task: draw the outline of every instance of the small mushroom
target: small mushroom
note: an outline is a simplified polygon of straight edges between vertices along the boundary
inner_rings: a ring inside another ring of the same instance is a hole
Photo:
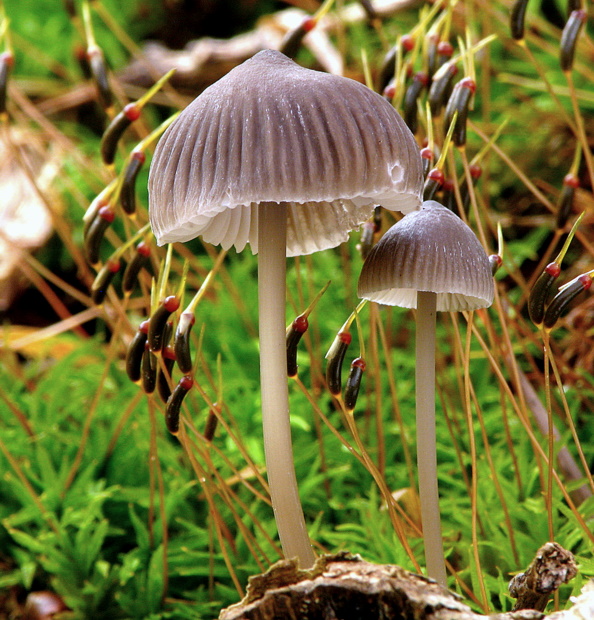
[[[149,215],[158,244],[189,240],[199,235],[207,242],[242,251],[248,241],[254,254],[259,252],[258,267],[262,411],[267,471],[278,530],[286,558],[298,556],[303,568],[311,567],[314,560],[297,491],[290,436],[285,336],[286,257],[305,254],[337,246],[348,238],[348,233],[369,217],[375,204],[405,212],[417,209],[421,204],[422,174],[418,145],[398,114],[386,100],[356,81],[303,68],[276,51],[266,50],[235,68],[191,103],[165,133],[156,148],[149,175]]]
[[[467,311],[490,306],[494,296],[494,286],[490,264],[486,253],[472,230],[456,215],[435,201],[430,200],[423,203],[421,210],[410,213],[389,229],[368,256],[363,266],[358,285],[358,297],[384,304],[416,309],[416,400],[417,456],[422,525],[425,542],[427,571],[429,576],[446,586],[445,565],[439,513],[435,424],[435,337],[436,311]]]

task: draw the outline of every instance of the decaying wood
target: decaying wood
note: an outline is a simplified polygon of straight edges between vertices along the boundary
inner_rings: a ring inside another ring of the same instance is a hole
[[[300,9],[290,8],[262,17],[253,30],[227,39],[206,37],[192,41],[182,50],[172,50],[157,42],[149,42],[145,44],[140,55],[131,61],[129,65],[117,73],[117,81],[128,97],[136,98],[159,78],[171,69],[176,70],[169,83],[181,93],[193,97],[226,74],[233,68],[263,49],[278,49],[287,33],[299,25],[307,14]],[[343,74],[343,58],[331,43],[330,36],[344,25],[360,22],[368,19],[364,9],[359,2],[352,2],[326,15],[312,31],[306,35],[303,42],[310,50],[322,68],[330,73]],[[39,103],[39,107],[46,115],[77,107],[94,99],[96,95],[93,85],[87,83]],[[419,0],[374,0],[373,7],[379,19],[388,17],[414,5]],[[172,103],[161,95],[157,95],[153,100],[159,102]]]
[[[18,268],[21,258],[20,250],[36,250],[43,246],[52,234],[53,228],[52,216],[42,198],[43,192],[47,192],[58,170],[54,163],[44,158],[41,148],[32,134],[5,125],[0,133],[0,193],[2,197],[0,204],[0,311],[6,310],[20,291],[26,284]]]
[[[555,620],[581,619],[581,615],[572,615],[572,609],[546,616],[540,611],[527,609],[487,616],[475,613],[456,596],[432,580],[409,572],[395,565],[376,565],[364,561],[358,556],[345,553],[320,558],[310,571],[299,570],[295,562],[285,560],[273,565],[267,573],[251,578],[245,600],[222,611],[218,620],[333,620],[409,620],[539,620],[546,617]],[[593,592],[584,594],[584,601],[576,600],[576,607],[581,613],[592,605]]]
[[[558,544],[553,542],[549,542],[542,546],[538,551],[534,559],[526,571],[515,576],[509,583],[509,591],[511,596],[517,599],[514,611],[524,609],[544,610],[550,597],[560,586],[573,578],[577,573],[577,567],[573,555]]]
[[[202,89],[220,78],[232,68],[264,49],[278,49],[287,33],[300,25],[307,14],[300,9],[289,8],[261,18],[252,31],[227,39],[202,38],[191,42],[182,50],[171,50],[158,43],[148,43],[143,50],[143,56],[128,66],[121,74],[122,81],[132,84],[146,86],[153,82],[155,74],[161,75],[175,67],[176,73],[171,80],[172,85],[178,88]],[[343,63],[340,55],[331,43],[328,35],[338,29],[340,25],[365,21],[368,17],[360,3],[352,3],[339,10],[331,13],[322,18],[314,30],[306,35],[303,42],[310,50],[324,69],[330,73],[343,74]],[[413,5],[417,0],[375,0],[372,7],[379,18],[387,17]]]

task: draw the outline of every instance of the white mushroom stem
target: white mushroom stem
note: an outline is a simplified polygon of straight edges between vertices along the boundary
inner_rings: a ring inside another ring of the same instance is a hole
[[[285,203],[260,203],[258,217],[258,266],[260,373],[264,443],[268,480],[276,522],[284,554],[287,559],[297,557],[303,570],[312,567],[315,559],[306,529],[304,517],[299,497],[293,459],[289,411],[286,347],[285,305],[286,301],[286,239],[287,211]]]
[[[427,575],[445,587],[447,583],[440,518],[437,476],[436,430],[435,411],[435,361],[436,293],[417,291],[416,343],[416,413],[418,478],[422,525],[425,544]]]

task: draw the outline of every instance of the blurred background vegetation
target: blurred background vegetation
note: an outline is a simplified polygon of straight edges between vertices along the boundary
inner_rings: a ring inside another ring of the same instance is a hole
[[[1,129],[0,180],[6,205],[0,209],[1,254],[0,447],[0,618],[44,618],[41,608],[53,605],[62,618],[212,618],[243,595],[248,576],[262,571],[281,556],[266,487],[259,407],[256,260],[250,253],[229,252],[198,307],[192,335],[195,384],[182,405],[184,434],[173,438],[164,427],[164,402],[127,379],[124,356],[140,323],[151,313],[151,273],[157,274],[167,251],[144,234],[152,253],[133,293],[124,296],[118,274],[101,306],[93,303],[89,292],[98,269],[84,258],[83,214],[122,169],[136,144],[219,75],[243,60],[237,34],[258,46],[265,40],[278,47],[287,28],[281,16],[290,8],[299,21],[319,8],[318,1],[109,1],[3,0],[0,49],[15,59],[0,87],[8,87]],[[578,296],[548,335],[530,322],[525,304],[535,280],[556,254],[579,213],[586,213],[564,260],[559,285],[594,268],[591,148],[594,133],[593,46],[591,23],[580,30],[571,71],[560,68],[561,34],[575,3],[551,0],[528,3],[524,39],[515,41],[510,34],[511,1],[403,2],[388,14],[370,15],[361,4],[337,0],[328,15],[328,55],[304,45],[295,60],[318,70],[337,58],[348,76],[378,87],[384,56],[411,34],[417,47],[400,57],[393,98],[400,111],[413,73],[426,70],[431,28],[452,43],[459,78],[475,74],[477,88],[469,114],[467,145],[449,149],[443,169],[449,183],[435,197],[454,205],[484,237],[488,254],[502,253],[495,306],[474,316],[472,339],[466,351],[467,316],[445,315],[438,318],[438,453],[443,529],[451,586],[477,611],[509,611],[514,604],[506,589],[510,576],[526,568],[539,547],[552,538],[575,554],[580,572],[550,605],[561,609],[594,573],[593,545],[594,317],[592,296]],[[359,231],[342,247],[289,261],[287,324],[303,311],[328,280],[332,282],[313,312],[299,355],[299,378],[290,385],[296,470],[310,534],[318,552],[348,550],[374,562],[399,564],[412,571],[424,565],[414,467],[414,314],[368,304],[352,334],[351,360],[365,347],[368,366],[355,412],[356,427],[367,455],[363,458],[337,404],[325,387],[324,354],[357,302],[356,284],[362,263]],[[112,168],[100,160],[100,140],[110,118],[147,90],[160,62],[191,62],[189,42],[202,39],[211,54],[210,62],[188,77],[181,71],[144,107],[142,117],[124,135]],[[198,240],[173,248],[168,295],[184,284],[186,304],[208,275],[221,251]],[[131,218],[119,209],[101,244],[101,264],[147,222],[147,161],[136,181],[137,214]],[[105,58],[113,100],[112,108],[102,106],[85,58],[90,29]],[[432,128],[436,157],[444,139],[443,114],[427,122],[424,91],[418,99],[418,146],[425,146]],[[394,519],[403,519],[412,557],[398,540]],[[547,436],[547,409],[560,435],[552,447]],[[212,440],[204,436],[205,424],[215,416],[219,422]],[[576,468],[570,470],[556,458],[563,449]],[[470,164],[481,166],[469,192]],[[393,214],[383,213],[383,232],[394,222]],[[565,176],[570,172],[577,181],[569,193]]]

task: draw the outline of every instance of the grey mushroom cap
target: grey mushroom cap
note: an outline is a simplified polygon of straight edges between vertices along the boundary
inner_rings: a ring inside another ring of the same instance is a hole
[[[390,103],[357,81],[303,68],[278,52],[267,50],[257,54],[208,88],[189,105],[166,131],[156,147],[149,174],[149,214],[152,227],[159,244],[189,240],[199,235],[206,241],[227,249],[234,245],[239,252],[249,242],[253,252],[257,252],[257,204],[264,202],[288,203],[287,256],[306,254],[338,245],[347,239],[348,233],[368,218],[374,205],[380,204],[388,209],[407,212],[420,208],[423,183],[421,157],[413,135]]]
[[[437,311],[471,310],[491,306],[494,296],[494,284],[488,256],[473,231],[455,214],[435,201],[425,201],[420,210],[407,215],[388,230],[369,254],[363,266],[358,285],[358,296],[378,303],[416,309],[417,290],[437,293]]]

